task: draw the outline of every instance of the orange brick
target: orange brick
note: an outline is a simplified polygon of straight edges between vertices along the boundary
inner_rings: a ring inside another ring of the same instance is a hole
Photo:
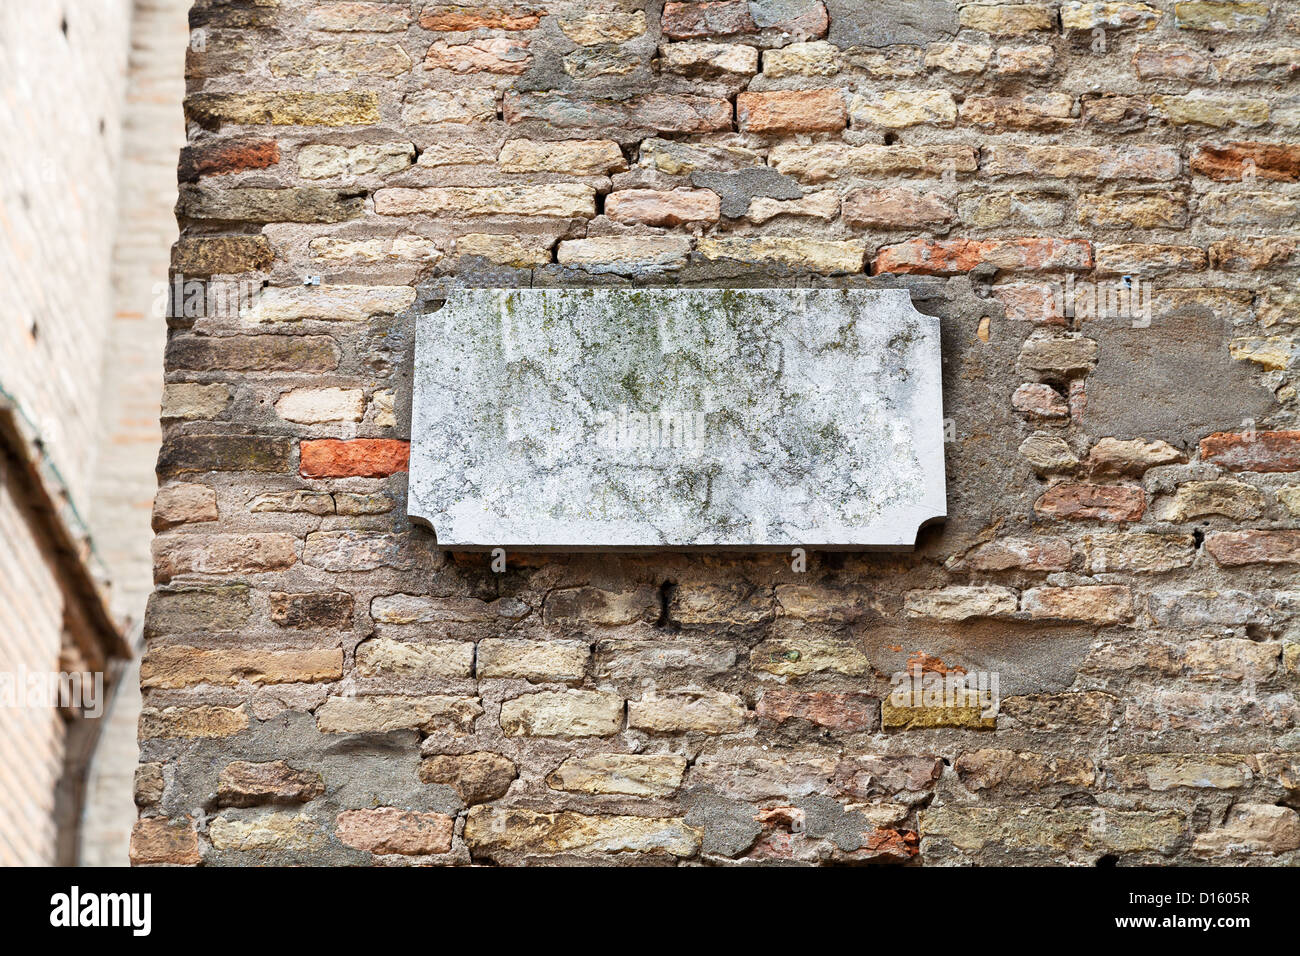
[[[1200,441],[1201,460],[1221,466],[1231,471],[1284,472],[1300,470],[1300,430],[1285,431],[1263,431],[1252,433],[1215,433]]]
[[[981,240],[961,239],[935,240],[915,239],[881,248],[872,266],[872,273],[897,273],[951,275],[969,271],[980,265],[989,264],[1004,270],[1025,272],[1090,269],[1093,264],[1091,245],[1086,239],[1022,238]]]
[[[178,174],[180,180],[187,182],[195,181],[204,176],[220,175],[265,168],[280,163],[280,152],[278,143],[274,140],[251,137],[238,137],[211,143],[184,147],[181,152]]]
[[[1240,182],[1249,169],[1258,180],[1293,182],[1300,180],[1300,145],[1247,142],[1236,142],[1224,145],[1205,145],[1198,148],[1191,158],[1190,164],[1191,170],[1215,180]]]
[[[300,472],[303,477],[314,478],[349,477],[386,477],[397,472],[406,471],[409,465],[409,441],[393,439],[358,439],[348,440],[322,439],[318,440],[305,440],[301,443]]]

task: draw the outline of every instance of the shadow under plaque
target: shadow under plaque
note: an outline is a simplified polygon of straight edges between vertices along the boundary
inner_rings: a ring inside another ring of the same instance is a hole
[[[408,512],[415,521],[433,528],[440,548],[459,550],[790,549],[911,550],[920,527],[946,514],[939,319],[916,312],[906,290],[771,289],[479,289],[452,291],[442,309],[417,319]]]

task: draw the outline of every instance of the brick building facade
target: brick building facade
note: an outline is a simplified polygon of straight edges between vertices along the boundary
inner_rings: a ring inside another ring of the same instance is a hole
[[[137,863],[1192,863],[1296,863],[1300,852],[1300,449],[1295,382],[1300,12],[1292,3],[1159,0],[1108,3],[792,0],[500,4],[199,0],[191,15],[205,42],[191,53],[180,192],[157,501],[133,857]],[[717,554],[522,554],[450,554],[405,517],[414,325],[455,286],[900,286],[943,325],[949,517],[906,554]],[[999,713],[891,698],[901,680],[940,681],[958,673],[998,679]]]
[[[155,482],[150,467],[161,437],[157,414],[165,330],[150,309],[166,276],[167,250],[176,233],[172,217],[175,153],[182,138],[182,63],[187,33],[184,0],[73,0],[60,4],[6,4],[0,12],[0,186],[0,279],[8,293],[0,333],[0,707],[0,865],[125,861],[133,814],[131,778],[136,755],[132,709],[136,680],[128,665],[151,584],[149,510]],[[30,680],[103,674],[105,695],[92,707],[51,707],[24,695]],[[115,758],[95,759],[104,743]]]

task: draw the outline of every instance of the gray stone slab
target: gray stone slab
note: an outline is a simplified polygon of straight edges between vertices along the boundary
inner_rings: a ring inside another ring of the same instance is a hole
[[[923,45],[955,36],[960,28],[958,6],[948,0],[824,0],[830,19],[829,42],[844,49],[860,46],[880,48],[898,44]]]
[[[409,514],[431,526],[441,547],[573,550],[684,547],[743,549],[812,547],[909,549],[921,525],[946,514],[939,320],[916,312],[905,290],[478,289],[452,291],[442,309],[417,320]]]

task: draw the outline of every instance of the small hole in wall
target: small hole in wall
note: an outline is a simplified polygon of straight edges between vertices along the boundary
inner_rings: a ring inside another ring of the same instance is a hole
[[[1107,854],[1098,858],[1094,865],[1100,868],[1113,868],[1117,866],[1118,860],[1118,856],[1111,854]]]
[[[897,143],[899,138],[897,133],[887,132],[884,136],[884,145],[893,145]]]
[[[675,629],[670,616],[670,608],[677,586],[676,582],[668,579],[661,584],[658,590],[660,606],[660,613],[653,626],[660,628]]]
[[[1270,640],[1273,636],[1269,629],[1257,623],[1247,623],[1245,630],[1245,634],[1248,640],[1256,642],[1264,642]]]

